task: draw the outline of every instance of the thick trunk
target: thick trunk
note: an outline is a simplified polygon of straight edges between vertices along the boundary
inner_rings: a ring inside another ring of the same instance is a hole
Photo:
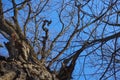
[[[46,68],[44,63],[42,63],[38,60],[36,55],[33,54],[35,54],[33,48],[28,41],[23,33],[19,24],[17,20],[17,9],[15,5],[13,6],[15,6],[13,10],[14,10],[14,18],[12,23],[8,20],[4,18],[4,15],[2,5],[2,0],[0,0],[0,32],[7,40],[8,38],[8,41],[5,45],[8,51],[9,55],[10,56],[6,59],[5,57],[0,56],[0,80],[58,80],[55,74],[51,73],[50,72],[47,68]],[[14,3],[14,0],[11,1]]]
[[[40,65],[29,63],[23,63],[19,61],[11,61],[7,62],[9,61],[2,61],[4,60],[0,61],[0,80],[57,80],[57,78],[53,77],[53,75],[47,71],[47,70],[44,66],[39,64]]]
[[[7,42],[6,45],[7,48],[10,54],[9,53],[10,57],[11,58],[4,59],[6,58],[1,57],[0,66],[0,80],[58,80],[55,76],[54,74],[50,73],[42,63],[34,57],[34,59],[32,55],[29,54],[32,54],[32,50],[30,48],[30,44],[29,46],[26,42],[25,44],[25,40],[24,42],[18,42],[18,44],[16,40],[13,44],[12,42]]]
[[[35,56],[31,55],[34,54],[34,51],[27,41],[23,40],[19,41],[21,40],[15,40],[11,39],[9,42],[5,43],[6,46],[8,50],[10,57],[6,59],[3,57],[1,57],[0,66],[0,80],[58,80],[55,76],[55,75],[49,72],[46,68],[44,64],[40,63],[40,62]]]

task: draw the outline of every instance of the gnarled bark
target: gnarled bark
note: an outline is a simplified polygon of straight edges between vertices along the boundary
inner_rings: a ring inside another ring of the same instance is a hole
[[[19,61],[10,61],[8,60],[4,61],[6,60],[1,60],[0,63],[0,80],[59,80],[57,78],[53,77],[54,76],[50,73],[48,71],[43,65],[39,64],[25,63],[23,63]]]

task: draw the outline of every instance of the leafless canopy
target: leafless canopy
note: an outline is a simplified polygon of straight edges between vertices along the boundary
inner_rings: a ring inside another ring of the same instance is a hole
[[[3,44],[2,41],[0,44],[6,45],[9,55],[9,57],[20,60],[24,62],[36,62],[37,60],[45,66],[49,71],[53,72],[57,75],[60,80],[69,80],[73,78],[73,80],[97,80],[95,79],[104,80],[110,79],[119,80],[120,78],[120,51],[120,46],[119,42],[120,32],[120,19],[119,21],[120,15],[120,0],[0,0],[0,30],[1,36],[0,40],[8,40],[8,42]],[[8,44],[12,45],[13,48],[8,49],[7,43]]]

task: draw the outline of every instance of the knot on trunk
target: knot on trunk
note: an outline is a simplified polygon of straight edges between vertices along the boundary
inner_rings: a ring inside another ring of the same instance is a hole
[[[9,59],[12,60],[22,60],[20,61],[24,62],[28,61],[28,57],[30,52],[30,46],[29,48],[28,44],[27,44],[23,41],[17,40],[13,41],[15,40],[11,41],[10,41],[6,43],[5,44],[5,45],[8,51],[9,55]]]

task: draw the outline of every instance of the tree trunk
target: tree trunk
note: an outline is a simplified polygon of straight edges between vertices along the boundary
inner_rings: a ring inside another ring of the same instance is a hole
[[[29,44],[24,41],[17,41],[17,40],[14,42],[10,41],[10,42],[5,43],[8,50],[10,54],[9,53],[10,57],[8,58],[0,57],[1,61],[0,59],[0,80],[58,80],[55,76],[54,74],[50,73],[47,69],[44,64],[40,63],[40,61],[36,58],[34,57],[36,56],[32,57],[34,56],[29,54],[34,54]]]
[[[43,65],[39,65],[30,63],[23,63],[19,61],[13,61],[7,62],[9,61],[2,61],[4,60],[0,61],[0,80],[59,80],[57,78],[53,77],[53,75],[47,71],[47,70]]]
[[[5,44],[5,45],[8,50],[9,54],[9,58],[5,59],[7,58],[1,57],[0,60],[1,58],[0,63],[0,80],[58,80],[55,75],[55,74],[50,73],[48,69],[46,68],[44,63],[40,62],[35,55],[34,51],[32,47],[29,43],[28,40],[24,39],[21,37],[23,39],[17,39],[12,33],[10,41],[6,43]]]

